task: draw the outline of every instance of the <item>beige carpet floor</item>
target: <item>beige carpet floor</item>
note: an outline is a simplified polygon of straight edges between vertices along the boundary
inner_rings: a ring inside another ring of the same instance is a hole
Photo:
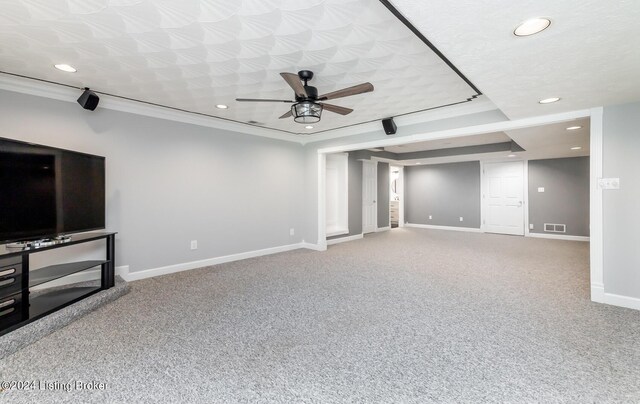
[[[41,390],[0,392],[0,401],[16,403],[104,402],[133,403],[177,402],[414,403],[437,402],[640,402],[640,312],[589,302],[589,243],[403,228],[367,236],[362,240],[331,246],[327,252],[299,250],[134,282],[130,293],[9,357],[0,363],[0,380],[66,382],[105,382],[105,390],[59,391]]]

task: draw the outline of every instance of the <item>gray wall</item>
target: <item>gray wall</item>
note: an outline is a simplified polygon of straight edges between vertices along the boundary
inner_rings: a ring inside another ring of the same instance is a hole
[[[536,233],[544,233],[544,223],[566,224],[566,235],[589,236],[589,157],[578,157],[574,158],[566,158],[539,160],[532,160],[528,162],[529,206],[529,223],[535,226],[529,232]],[[544,192],[538,192],[538,187],[544,187]]]
[[[94,112],[85,111],[75,103],[53,100],[0,90],[0,136],[106,156],[107,230],[118,232],[117,266],[129,265],[131,272],[250,251],[302,242],[304,205],[304,148],[297,144],[108,110],[100,107]],[[190,251],[190,240],[198,239],[198,250]],[[289,236],[289,228],[295,228],[296,236]]]
[[[390,226],[389,217],[390,184],[390,171],[388,163],[379,162],[377,166],[377,211],[378,209],[377,227],[382,228]]]
[[[603,190],[604,232],[604,278],[605,292],[625,296],[640,298],[640,181],[639,177],[640,169],[640,103],[629,104],[604,108],[603,149],[603,178],[620,177],[620,190]]]
[[[360,234],[362,233],[362,177],[363,173],[362,162],[358,160],[359,157],[354,153],[349,153],[348,160],[348,218],[349,234],[327,237],[328,240],[340,238]]]
[[[480,202],[480,163],[476,161],[469,162],[405,167],[405,221],[414,224],[419,224],[474,228],[480,228],[481,207]],[[458,217],[463,217],[464,221],[460,222]],[[431,214],[432,219],[428,220]]]
[[[350,152],[348,164],[348,212],[349,234],[327,237],[327,240],[336,239],[361,234],[362,232],[362,182],[363,168],[361,159],[363,155],[357,152]],[[378,221],[378,228],[389,226],[389,164],[380,162],[378,165],[377,177],[378,185],[377,197]]]
[[[305,198],[304,208],[305,228],[303,239],[308,243],[318,243],[318,150],[323,148],[389,139],[380,125],[378,130],[373,131],[343,138],[339,138],[318,142],[309,143],[305,145]],[[396,139],[420,133],[427,133],[442,130],[478,125],[509,120],[498,110],[494,110],[457,117],[431,121],[416,125],[404,126],[399,127],[397,135],[392,136]]]

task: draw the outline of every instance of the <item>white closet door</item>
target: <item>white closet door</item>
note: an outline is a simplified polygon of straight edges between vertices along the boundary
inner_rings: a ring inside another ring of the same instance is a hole
[[[516,162],[492,163],[484,165],[483,176],[484,232],[497,233],[517,235],[524,235],[524,164],[521,160]]]

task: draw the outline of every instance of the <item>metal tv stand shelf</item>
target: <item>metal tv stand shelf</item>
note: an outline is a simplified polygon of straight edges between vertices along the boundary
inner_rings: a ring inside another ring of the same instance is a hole
[[[115,237],[117,233],[105,232],[94,232],[74,235],[71,239],[56,243],[29,243],[22,247],[17,247],[0,246],[0,336],[98,292],[114,286],[115,266]],[[47,266],[36,270],[30,270],[29,261],[30,255],[49,250],[62,248],[99,240],[105,240],[106,259],[74,262]],[[86,283],[33,291],[29,289],[99,266],[101,270],[100,285],[87,285]]]

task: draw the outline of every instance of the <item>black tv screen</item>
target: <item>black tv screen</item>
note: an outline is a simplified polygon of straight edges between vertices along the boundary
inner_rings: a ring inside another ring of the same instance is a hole
[[[0,138],[0,243],[23,240],[30,240],[105,228],[105,158],[77,152]]]

